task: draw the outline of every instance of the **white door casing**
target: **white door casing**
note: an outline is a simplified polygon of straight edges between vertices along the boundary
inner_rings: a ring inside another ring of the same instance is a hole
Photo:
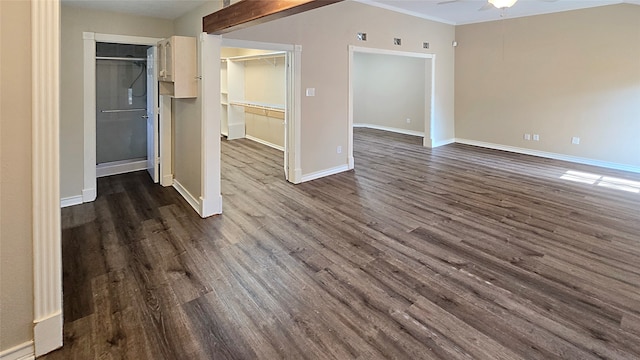
[[[147,142],[147,169],[154,183],[159,183],[159,141],[158,102],[157,71],[157,67],[155,62],[157,57],[157,47],[151,47],[147,49],[147,72],[146,76],[147,88],[146,104]]]

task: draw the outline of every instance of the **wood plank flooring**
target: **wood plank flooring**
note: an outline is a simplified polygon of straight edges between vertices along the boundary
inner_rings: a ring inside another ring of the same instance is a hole
[[[420,139],[368,129],[355,129],[356,170],[294,186],[283,181],[281,153],[245,139],[223,142],[223,215],[202,220],[173,189],[152,184],[144,172],[98,179],[99,196],[96,202],[63,209],[64,314],[65,318],[64,347],[41,359],[580,359],[640,359],[640,194],[604,186],[615,180],[601,178],[590,183],[560,179],[569,170],[640,182],[639,175],[454,144],[432,150],[420,147]]]

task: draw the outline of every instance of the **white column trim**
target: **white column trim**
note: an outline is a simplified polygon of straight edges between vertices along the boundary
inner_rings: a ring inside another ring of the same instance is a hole
[[[62,281],[59,168],[59,87],[60,5],[59,0],[40,0],[31,2],[32,42],[32,178],[34,281],[34,335],[35,355],[40,356],[62,346]]]
[[[222,213],[221,180],[221,155],[220,132],[221,114],[219,106],[213,106],[214,102],[203,100],[207,99],[220,99],[220,62],[211,59],[219,59],[222,40],[221,36],[200,33],[200,44],[201,89],[200,93],[202,109],[201,130],[201,186],[200,209],[199,214],[203,218]]]
[[[95,200],[97,196],[96,165],[96,87],[95,83],[96,71],[96,62],[95,58],[96,46],[95,33],[83,32],[83,92],[84,142],[83,146],[84,154],[83,191],[82,189],[83,202],[91,202]]]

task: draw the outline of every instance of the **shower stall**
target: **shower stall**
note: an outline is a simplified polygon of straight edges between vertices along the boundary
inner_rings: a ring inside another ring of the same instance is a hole
[[[99,177],[147,169],[147,102],[147,50],[150,46],[96,42],[96,175]]]

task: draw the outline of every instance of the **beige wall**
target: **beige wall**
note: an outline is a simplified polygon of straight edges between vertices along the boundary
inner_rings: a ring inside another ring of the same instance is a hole
[[[198,200],[202,194],[201,143],[201,125],[202,107],[201,90],[200,88],[196,99],[173,99],[173,150],[174,178]],[[176,35],[197,37],[202,31],[202,17],[216,11],[222,7],[222,1],[211,1],[175,20],[174,25]],[[200,62],[198,54],[198,69],[201,69]],[[197,46],[200,54],[200,42],[198,41]],[[219,61],[218,58],[211,61]]]
[[[366,124],[425,133],[425,105],[430,103],[426,90],[430,90],[431,82],[426,85],[426,67],[428,62],[428,72],[431,73],[431,59],[379,54],[360,53],[356,52],[354,56],[353,93],[354,100],[353,119],[354,124]],[[405,120],[410,119],[410,124]]]
[[[461,26],[456,28],[456,38],[459,44],[456,50],[456,108],[455,137],[563,154],[640,167],[640,146],[637,138],[640,133],[640,6],[622,4],[576,11]],[[523,133],[540,134],[540,142],[523,140]],[[581,145],[571,145],[571,136],[581,137]]]
[[[302,45],[302,92],[306,88],[316,88],[316,97],[302,97],[301,158],[303,175],[340,166],[347,164],[347,151],[337,154],[336,147],[348,148],[348,45],[415,52],[436,53],[436,106],[434,139],[439,140],[454,138],[454,72],[454,52],[451,43],[454,39],[455,30],[453,26],[417,18],[354,2],[343,2],[227,34],[226,38]],[[356,32],[367,32],[368,42],[356,41]],[[402,37],[403,46],[393,46],[393,37]],[[431,46],[429,50],[422,49],[423,41],[429,41]]]
[[[245,101],[279,105],[284,106],[286,97],[286,69],[284,56],[279,58],[263,59],[244,61],[244,77]],[[262,110],[247,109],[245,116],[245,129],[246,135],[256,138],[277,146],[284,147],[284,118],[280,116],[283,113],[267,114],[271,116],[264,116],[265,112]]]
[[[32,222],[31,155],[31,32],[30,1],[8,1],[2,0],[0,4],[0,176],[0,352],[32,340],[33,304]]]
[[[62,6],[61,13],[61,63],[60,74],[61,78],[60,109],[60,154],[61,198],[81,195],[83,188],[83,173],[84,169],[83,146],[84,127],[83,110],[84,97],[83,90],[83,45],[82,32],[89,32],[122,35],[163,38],[173,35],[173,22],[169,20],[98,11],[81,8]]]

